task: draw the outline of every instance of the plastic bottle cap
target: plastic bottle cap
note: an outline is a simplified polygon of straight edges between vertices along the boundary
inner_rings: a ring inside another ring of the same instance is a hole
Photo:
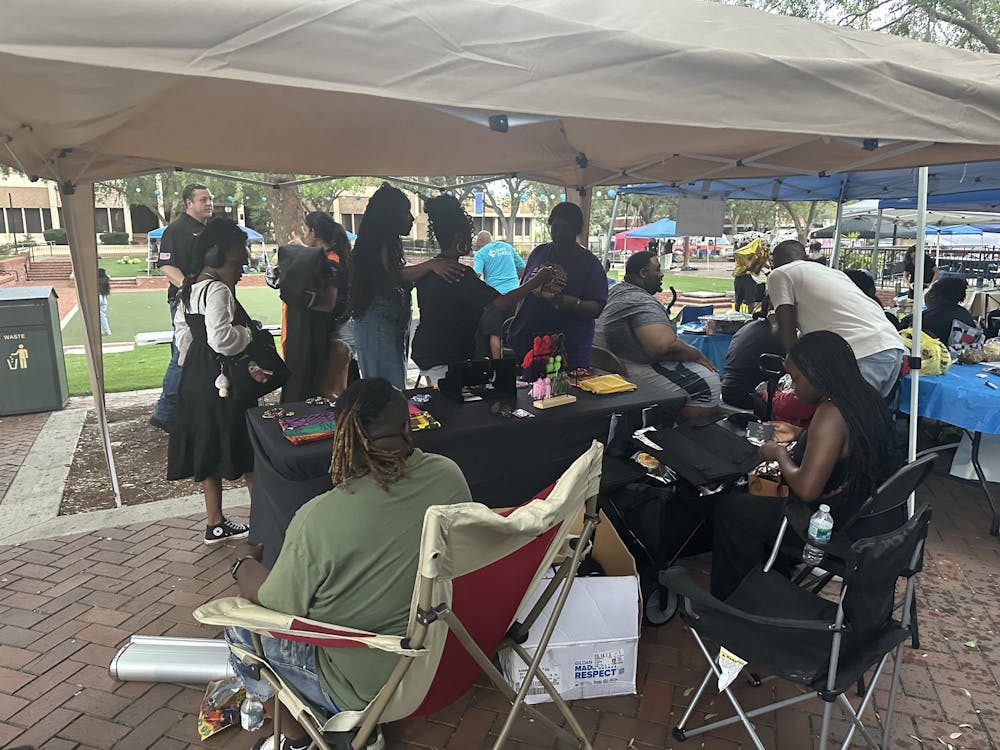
[[[827,504],[822,504],[819,506],[819,510],[825,513],[829,513],[830,512],[830,508]]]

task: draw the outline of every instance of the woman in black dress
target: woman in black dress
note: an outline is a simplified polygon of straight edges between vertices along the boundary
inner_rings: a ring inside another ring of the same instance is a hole
[[[849,519],[876,487],[901,465],[902,451],[894,433],[892,417],[882,397],[862,377],[849,344],[835,332],[815,331],[799,338],[786,357],[785,368],[793,380],[799,401],[818,405],[807,431],[782,422],[774,422],[774,441],[764,443],[759,450],[762,461],[776,461],[791,492],[787,502],[809,516],[821,503],[829,505],[835,522]],[[773,545],[785,510],[785,501],[731,491],[717,499],[714,508],[714,532],[711,587],[713,595],[725,601],[753,568],[764,564]],[[888,529],[858,526],[856,532],[882,533]],[[776,569],[788,571],[793,560],[783,558]],[[794,441],[791,451],[786,444]]]
[[[222,478],[234,480],[244,476],[249,490],[252,479],[253,455],[245,420],[245,411],[258,402],[225,387],[220,378],[220,356],[237,355],[251,343],[254,323],[235,297],[235,289],[248,258],[245,235],[235,222],[227,219],[213,219],[195,240],[190,268],[179,293],[180,302],[175,319],[176,343],[182,368],[176,415],[171,424],[166,477],[171,480],[192,478],[201,483],[206,503],[207,522],[204,543],[209,544],[246,537],[250,531],[247,525],[224,517],[222,511]]]
[[[351,246],[346,230],[326,212],[316,211],[306,215],[301,243],[307,247],[322,250],[324,258],[309,279],[299,279],[300,274],[289,274],[282,266],[282,290],[286,305],[286,338],[284,344],[284,357],[291,372],[289,379],[282,389],[282,402],[300,401],[317,396],[335,398],[346,389],[351,353],[341,334],[346,319],[348,279],[348,258]],[[311,294],[287,295],[286,288],[294,279],[306,285]],[[304,261],[307,255],[296,252],[292,257],[293,261],[300,256]],[[300,299],[302,304],[296,304],[293,299]]]

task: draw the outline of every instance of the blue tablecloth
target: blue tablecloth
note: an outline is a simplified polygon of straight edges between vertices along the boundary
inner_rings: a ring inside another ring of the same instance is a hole
[[[919,380],[919,399],[918,412],[919,416],[935,419],[970,431],[991,434],[1000,434],[1000,390],[994,390],[985,385],[985,380],[976,376],[984,371],[983,365],[968,365],[954,364],[943,375],[931,376],[922,375]],[[911,378],[908,374],[901,382],[900,397],[900,409],[909,414],[911,383]],[[989,375],[987,379],[1000,389],[1000,376]]]
[[[732,334],[724,334],[704,335],[688,333],[679,330],[678,335],[679,339],[697,349],[709,360],[715,364],[718,369],[720,376],[724,370],[726,355],[732,340]]]

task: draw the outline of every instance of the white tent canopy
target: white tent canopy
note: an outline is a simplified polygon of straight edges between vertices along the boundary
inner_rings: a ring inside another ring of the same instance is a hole
[[[61,183],[99,418],[104,419],[93,224],[92,181],[172,167],[343,175],[376,174],[517,174],[570,186],[588,214],[589,188],[598,184],[786,175],[1000,159],[1000,58],[707,2],[688,0],[428,0],[424,2],[316,0],[173,0],[52,0],[44,9],[57,22],[42,24],[37,0],[5,0],[0,5],[0,162]],[[658,94],[669,83],[671,97]]]
[[[6,0],[0,7],[0,67],[5,71],[0,100],[0,131],[28,174],[77,181],[174,166],[337,175],[524,173],[565,185],[810,173],[971,161],[1000,157],[1000,58],[890,36],[853,31],[721,4],[683,0],[514,0],[457,0],[338,2],[291,0],[160,3],[152,0],[57,0],[46,8],[59,23],[39,25],[36,0]],[[490,132],[488,115],[508,115],[508,133]],[[668,81],[672,96],[656,95]]]

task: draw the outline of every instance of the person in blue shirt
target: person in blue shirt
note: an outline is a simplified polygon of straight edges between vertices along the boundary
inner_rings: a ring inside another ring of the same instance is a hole
[[[489,231],[480,231],[476,238],[476,250],[473,260],[473,267],[476,273],[482,277],[485,283],[497,290],[501,294],[505,294],[518,287],[526,264],[514,247],[504,241],[494,241]]]

